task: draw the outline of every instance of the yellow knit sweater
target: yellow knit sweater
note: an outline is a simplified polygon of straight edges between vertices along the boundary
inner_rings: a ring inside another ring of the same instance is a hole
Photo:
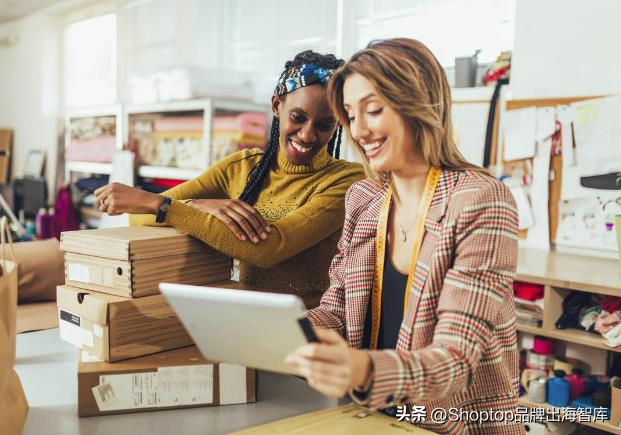
[[[283,151],[279,150],[276,167],[270,171],[254,206],[270,224],[271,228],[267,239],[255,244],[250,241],[241,241],[217,218],[186,205],[181,199],[213,199],[238,198],[242,192],[251,171],[260,160],[263,151],[257,149],[240,151],[225,158],[197,177],[162,194],[174,199],[166,215],[166,223],[198,238],[224,254],[240,260],[240,281],[245,284],[272,289],[305,294],[314,293],[319,295],[329,287],[328,269],[336,252],[344,217],[344,196],[350,185],[364,177],[362,165],[331,158],[325,146],[308,165],[293,165],[289,163]],[[131,217],[130,224],[154,224],[154,215],[137,215]]]

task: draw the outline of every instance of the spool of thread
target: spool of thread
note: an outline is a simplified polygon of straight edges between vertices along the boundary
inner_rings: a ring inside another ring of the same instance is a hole
[[[566,374],[561,370],[555,371],[555,377],[548,380],[547,395],[547,401],[550,405],[558,407],[564,407],[568,406],[570,402],[571,388],[570,382],[564,379]]]
[[[586,388],[586,378],[582,377],[582,370],[579,368],[574,368],[571,374],[567,375],[565,379],[570,382],[571,386],[571,400],[575,400],[583,394]]]
[[[554,345],[553,341],[544,337],[539,336],[535,336],[534,339],[533,351],[540,355],[554,355]]]
[[[530,380],[528,392],[528,399],[533,402],[540,403],[546,402],[547,394],[547,377],[537,377]]]
[[[527,366],[530,368],[540,369],[547,370],[551,370],[554,366],[555,359],[554,356],[548,355],[544,355],[536,353],[530,350],[527,355]]]
[[[547,379],[547,371],[542,369],[532,369],[528,368],[522,372],[521,381],[521,385],[523,386],[524,390],[528,392],[530,387],[529,386],[532,380],[540,378]]]

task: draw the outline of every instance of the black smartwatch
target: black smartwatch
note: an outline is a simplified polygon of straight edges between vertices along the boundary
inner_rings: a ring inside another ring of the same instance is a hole
[[[156,223],[164,223],[166,216],[167,213],[170,207],[172,200],[170,197],[165,196],[162,202],[159,207],[158,212],[156,216]]]

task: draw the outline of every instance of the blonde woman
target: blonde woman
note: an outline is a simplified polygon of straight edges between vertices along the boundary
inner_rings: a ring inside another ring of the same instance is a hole
[[[347,192],[345,224],[330,271],[331,284],[317,308],[307,312],[321,342],[300,347],[287,360],[292,369],[305,377],[314,389],[337,398],[348,392],[353,400],[372,409],[384,409],[401,405],[425,407],[426,415],[415,424],[440,433],[523,434],[523,425],[502,420],[500,416],[514,413],[518,403],[518,356],[512,283],[517,261],[517,214],[513,198],[503,184],[463,159],[452,138],[450,91],[444,71],[432,53],[422,43],[409,39],[394,39],[375,43],[354,55],[333,77],[328,88],[330,103],[338,118],[348,129],[362,154],[370,179],[355,183]],[[494,410],[496,421],[481,422],[450,414],[450,409],[467,412]],[[432,412],[435,408],[445,409],[446,415]]]

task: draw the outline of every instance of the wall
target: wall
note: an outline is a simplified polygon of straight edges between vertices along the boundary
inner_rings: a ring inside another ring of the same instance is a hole
[[[516,8],[516,30],[512,77],[512,98],[522,98],[570,96],[621,93],[621,58],[614,50],[614,43],[621,40],[621,7],[618,0],[600,0],[588,3],[583,0],[518,0]],[[48,149],[48,178],[52,184],[54,173],[58,122],[62,115],[60,71],[61,65],[61,23],[58,9],[49,9],[9,23],[0,24],[0,36],[16,35],[19,41],[12,47],[0,47],[0,126],[13,128],[15,132],[13,171],[16,176],[21,176],[28,149]],[[227,17],[226,10],[221,0],[207,5],[197,0],[184,0],[194,17],[177,38],[182,41],[198,39],[185,50],[184,60],[188,63],[208,66],[228,61],[224,35],[228,33],[221,28]],[[342,13],[352,13],[352,5],[346,0]],[[199,20],[209,24],[196,29]],[[187,19],[189,15],[179,13],[179,18]]]
[[[621,2],[617,0],[600,0],[588,2],[584,0],[518,0],[516,7],[516,29],[511,81],[512,97],[518,99],[549,97],[598,95],[621,93],[621,58],[618,54],[617,44],[621,39]]]
[[[17,42],[11,47],[0,47],[0,126],[14,129],[14,136],[12,164],[14,177],[20,177],[23,173],[26,156],[30,149],[47,149],[47,177],[50,188],[54,185],[58,123],[60,116],[60,44],[58,20],[55,14],[50,12],[39,12],[21,19],[6,23],[0,25],[0,37],[11,35],[17,36]]]

